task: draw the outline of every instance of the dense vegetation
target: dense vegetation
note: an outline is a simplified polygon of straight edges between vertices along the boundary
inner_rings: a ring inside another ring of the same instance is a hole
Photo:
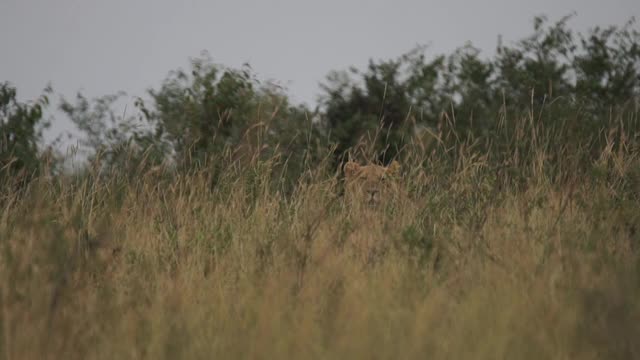
[[[216,65],[206,57],[193,60],[190,70],[172,72],[160,88],[137,100],[135,114],[125,118],[113,109],[119,94],[91,100],[79,94],[73,101],[63,100],[59,107],[85,135],[83,145],[91,152],[85,168],[67,172],[60,156],[39,146],[50,89],[36,103],[20,104],[10,83],[0,86],[0,326],[0,358],[343,358],[640,358],[640,210],[640,35],[634,22],[577,35],[566,27],[567,18],[552,24],[537,17],[532,35],[513,45],[501,45],[493,58],[484,59],[469,45],[450,55],[427,59],[420,48],[392,60],[371,63],[365,71],[333,72],[323,86],[324,95],[317,110],[291,104],[283,90],[258,82],[249,68],[232,69]],[[401,184],[407,195],[376,209],[355,207],[343,202],[339,167],[346,157],[383,163],[397,158],[403,165]]]

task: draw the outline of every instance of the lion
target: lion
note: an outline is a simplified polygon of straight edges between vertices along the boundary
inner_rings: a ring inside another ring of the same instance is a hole
[[[391,242],[386,241],[383,232],[385,218],[379,210],[386,209],[394,209],[398,200],[402,198],[400,175],[401,166],[397,161],[393,161],[388,167],[373,164],[361,165],[355,162],[349,161],[344,166],[345,198],[349,211],[347,215],[353,231],[347,236],[347,243],[351,245],[356,253],[367,265],[376,261],[388,251]]]
[[[368,165],[361,165],[352,161],[347,162],[344,166],[346,196],[352,201],[359,199],[368,205],[375,206],[394,197],[398,189],[397,179],[399,175],[401,167],[399,163],[395,160],[387,167],[372,164]]]

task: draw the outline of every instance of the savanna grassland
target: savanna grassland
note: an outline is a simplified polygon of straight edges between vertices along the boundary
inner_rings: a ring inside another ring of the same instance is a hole
[[[294,103],[279,85],[259,81],[248,65],[235,69],[217,64],[207,55],[190,60],[190,68],[171,71],[160,85],[138,98],[119,93],[91,99],[80,93],[70,100],[61,95],[54,110],[77,127],[80,160],[64,150],[60,138],[47,145],[43,136],[56,94],[49,86],[38,99],[22,103],[13,84],[0,81],[0,360],[70,359],[640,359],[640,30],[633,18],[622,26],[596,27],[583,34],[569,29],[570,15],[550,24],[545,16],[533,19],[533,33],[517,42],[499,45],[489,57],[468,43],[448,55],[427,56],[422,46],[391,60],[370,61],[366,69],[331,72],[323,84],[316,108]],[[366,206],[349,192],[343,169],[348,160],[385,165],[400,163],[379,206]]]
[[[256,156],[262,146],[244,147],[245,157],[229,149],[194,172],[179,173],[166,166],[145,167],[143,162],[128,171],[102,171],[98,163],[82,175],[52,176],[43,167],[38,176],[3,193],[0,226],[1,250],[0,265],[1,359],[235,358],[386,359],[434,358],[465,359],[628,359],[640,357],[640,164],[637,134],[628,134],[622,125],[639,121],[637,110],[609,121],[597,138],[606,145],[594,154],[592,141],[568,145],[559,140],[571,135],[571,125],[564,122],[546,129],[533,110],[529,117],[505,119],[499,135],[506,139],[498,162],[489,145],[470,137],[460,139],[449,126],[414,140],[401,154],[403,195],[374,209],[344,202],[340,172],[327,157],[306,167],[291,186],[285,186],[286,158]]]

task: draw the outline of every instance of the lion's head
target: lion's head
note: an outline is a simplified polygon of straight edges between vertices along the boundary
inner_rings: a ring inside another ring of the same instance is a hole
[[[360,199],[369,205],[377,205],[383,201],[385,201],[394,196],[397,189],[397,178],[400,172],[400,164],[394,160],[388,167],[373,165],[361,165],[355,162],[349,161],[344,165],[344,169],[347,195],[353,199]]]

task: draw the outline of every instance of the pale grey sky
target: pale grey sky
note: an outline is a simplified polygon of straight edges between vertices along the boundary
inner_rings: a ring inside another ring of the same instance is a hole
[[[286,86],[294,100],[314,104],[319,84],[330,70],[344,69],[352,65],[363,69],[369,58],[383,59],[396,57],[419,44],[430,44],[429,54],[447,53],[469,41],[489,54],[495,49],[498,33],[507,43],[532,33],[532,16],[546,14],[553,21],[574,11],[578,14],[570,23],[571,28],[581,31],[596,25],[621,25],[631,17],[640,15],[640,0],[517,0],[433,0],[427,1],[331,0],[315,1],[297,0],[253,1],[246,0],[226,1],[184,0],[0,0],[0,81],[9,81],[17,87],[22,100],[35,98],[49,81],[57,92],[71,98],[79,89],[90,98],[123,90],[130,95],[143,95],[147,88],[158,86],[170,70],[188,67],[188,59],[199,55],[202,50],[207,50],[215,62],[235,68],[248,61],[261,79],[274,79]],[[56,130],[68,128],[68,123],[62,121],[54,125]]]

